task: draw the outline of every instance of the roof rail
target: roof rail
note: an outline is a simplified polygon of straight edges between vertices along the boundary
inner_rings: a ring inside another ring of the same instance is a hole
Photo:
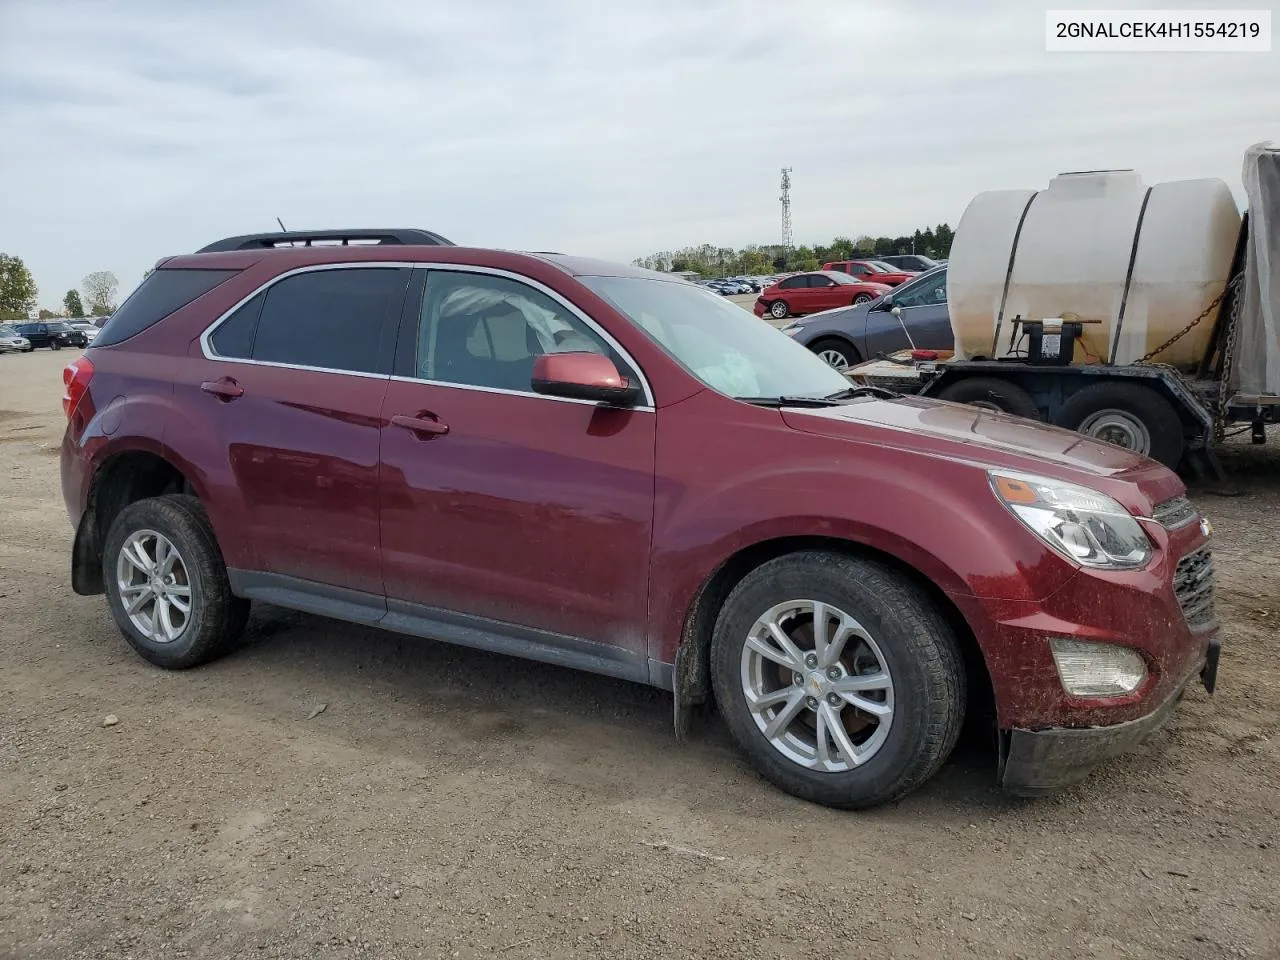
[[[293,231],[285,231],[229,237],[204,246],[197,253],[269,249],[282,247],[311,246],[317,241],[338,242],[345,247],[355,240],[365,245],[455,245],[443,237],[428,230],[411,229],[372,229]]]

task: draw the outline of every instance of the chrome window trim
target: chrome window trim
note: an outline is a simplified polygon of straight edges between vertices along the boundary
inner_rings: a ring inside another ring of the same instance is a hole
[[[542,293],[563,307],[582,322],[615,350],[637,374],[641,382],[643,402],[629,409],[654,409],[653,393],[641,367],[630,353],[607,331],[584,312],[558,293],[540,282],[529,277],[504,269],[473,265],[444,263],[416,263],[414,268],[440,272],[461,272],[497,276],[526,285]],[[556,398],[531,392],[506,390],[499,388],[473,387],[500,393],[512,393],[560,400],[569,399],[573,402],[594,404],[594,401],[583,401],[570,398]],[[418,382],[428,382],[445,386],[471,387],[474,386],[449,382],[429,381],[419,378],[404,378]]]
[[[284,279],[300,274],[324,270],[369,268],[380,269],[411,269],[484,274],[503,277],[532,287],[561,305],[601,337],[635,370],[641,382],[643,402],[623,409],[651,413],[655,409],[651,387],[641,367],[630,353],[610,334],[581,310],[555,291],[536,280],[504,269],[464,264],[394,261],[353,262],[304,265],[272,277],[243,297],[206,327],[199,338],[202,355],[206,360],[324,373],[425,384],[506,395],[535,397],[552,401],[600,406],[596,401],[550,396],[530,391],[521,391],[358,371],[221,356],[212,345],[211,337],[223,323],[252,299]]]

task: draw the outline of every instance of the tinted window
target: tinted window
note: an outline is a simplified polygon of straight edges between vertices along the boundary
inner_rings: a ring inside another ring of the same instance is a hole
[[[215,352],[222,357],[245,359],[252,357],[253,340],[258,320],[266,295],[265,291],[260,293],[239,308],[218,327],[210,337],[210,342]]]
[[[896,292],[892,302],[899,307],[910,307],[946,303],[946,270],[941,270],[934,274],[925,276]]]
[[[105,324],[95,342],[95,346],[111,345],[128,339],[201,296],[234,275],[238,271],[218,270],[158,269],[151,273]]]
[[[559,303],[532,287],[507,278],[480,274],[431,271],[422,305],[414,374],[425,379],[449,383],[530,392],[534,359],[541,354],[562,352],[595,352],[610,356],[622,375],[634,379],[635,374],[604,339]]]
[[[794,289],[807,286],[807,280],[803,277],[790,277],[781,281],[778,285],[780,289]]]
[[[389,372],[389,361],[382,359],[393,299],[404,289],[408,271],[391,268],[357,268],[305,272],[283,279],[267,290],[251,348],[253,360],[331,369],[374,373]]]

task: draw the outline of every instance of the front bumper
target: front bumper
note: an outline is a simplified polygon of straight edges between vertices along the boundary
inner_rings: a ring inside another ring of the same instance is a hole
[[[1101,763],[1132,750],[1165,724],[1186,690],[1196,679],[1189,675],[1155,710],[1141,717],[1112,725],[1077,728],[1015,729],[1001,734],[999,780],[1005,792],[1017,796],[1042,796],[1079,782]],[[1211,694],[1215,687],[1221,641],[1214,637],[1209,641],[1205,657],[1199,672],[1199,680]]]

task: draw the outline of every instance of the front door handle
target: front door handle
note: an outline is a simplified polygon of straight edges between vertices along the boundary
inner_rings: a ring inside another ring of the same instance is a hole
[[[392,425],[406,429],[417,434],[424,434],[429,436],[446,435],[449,431],[449,427],[431,415],[425,413],[418,416],[394,415],[389,419]]]
[[[233,378],[225,377],[218,380],[205,381],[200,384],[200,389],[215,396],[224,401],[233,400],[243,395],[244,389]]]

